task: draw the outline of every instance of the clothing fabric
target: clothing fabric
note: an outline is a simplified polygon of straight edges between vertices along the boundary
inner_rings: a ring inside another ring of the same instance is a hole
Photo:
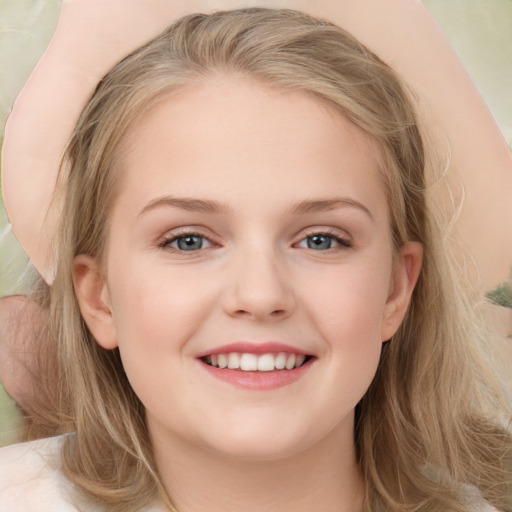
[[[0,449],[0,512],[108,512],[108,510],[87,500],[60,471],[60,448],[64,435],[36,441],[8,446]],[[140,509],[135,506],[132,512],[163,512],[166,510],[158,506]]]
[[[70,481],[66,479],[60,470],[60,447],[65,435],[9,446],[0,449],[0,512],[108,512],[108,510],[89,501],[83,497]],[[471,512],[500,512],[481,498],[478,492],[475,488],[468,486],[464,489],[472,505]],[[130,512],[165,512],[164,508],[158,505],[148,508],[140,509],[135,506]]]

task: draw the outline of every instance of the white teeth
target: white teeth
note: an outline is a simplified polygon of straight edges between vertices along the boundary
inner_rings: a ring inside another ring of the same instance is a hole
[[[258,358],[255,354],[245,353],[241,355],[240,360],[240,369],[246,371],[256,371],[258,368]]]
[[[289,370],[293,369],[295,366],[296,358],[295,354],[291,354],[287,357],[286,364],[286,369]]]
[[[228,356],[228,366],[226,366],[230,369],[238,369],[240,366],[240,357],[238,353],[229,353]]]
[[[305,361],[306,357],[305,355],[300,354],[298,355],[297,355],[295,363],[295,368],[297,368],[301,366]]]
[[[248,353],[238,353],[234,352],[230,353],[210,355],[207,361],[211,366],[223,369],[227,368],[232,370],[253,371],[267,372],[286,369],[289,370],[302,366],[306,360],[306,356],[302,354],[284,353],[283,352],[275,354],[270,353],[259,355]]]
[[[218,364],[219,368],[226,368],[228,363],[227,358],[224,354],[219,354],[218,357]]]
[[[273,371],[275,367],[275,363],[274,356],[271,354],[264,354],[258,358],[257,369],[260,371]]]
[[[275,368],[279,370],[280,370],[284,369],[286,365],[286,361],[287,357],[285,353],[279,353],[276,358],[275,361]]]

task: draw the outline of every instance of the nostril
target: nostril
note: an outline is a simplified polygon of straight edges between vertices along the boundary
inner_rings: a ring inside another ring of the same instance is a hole
[[[237,310],[233,313],[237,316],[263,316],[266,314],[250,313],[252,312],[246,310],[240,309],[241,310]],[[269,312],[268,315],[269,317],[278,318],[284,316],[286,316],[286,310],[282,309],[277,309],[279,310],[274,310]]]
[[[256,286],[250,287],[243,283],[237,283],[236,287],[226,289],[222,299],[222,309],[231,316],[235,316],[239,318],[271,319],[278,320],[286,317],[294,310],[295,302],[292,295],[289,291],[281,290],[273,290],[267,287],[260,286],[260,289]]]

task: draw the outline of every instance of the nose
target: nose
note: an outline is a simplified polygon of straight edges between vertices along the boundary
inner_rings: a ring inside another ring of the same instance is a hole
[[[225,312],[231,316],[264,321],[283,319],[289,316],[295,308],[296,302],[294,293],[284,265],[280,265],[278,258],[270,251],[249,251],[238,256],[237,260],[230,263],[229,274],[222,300],[222,305]]]

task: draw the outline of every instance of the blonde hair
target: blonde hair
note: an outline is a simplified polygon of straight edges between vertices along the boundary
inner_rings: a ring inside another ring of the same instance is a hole
[[[66,205],[58,241],[59,268],[51,292],[51,338],[54,352],[46,358],[58,357],[61,372],[59,404],[63,429],[77,433],[67,438],[62,453],[64,472],[81,490],[115,512],[130,509],[135,502],[141,507],[159,496],[172,507],[157,475],[145,422],[144,407],[130,387],[117,350],[106,351],[96,344],[80,315],[73,288],[71,269],[74,256],[85,253],[102,260],[108,232],[108,219],[120,179],[115,170],[116,156],[128,128],[150,107],[173,92],[200,83],[216,72],[239,74],[271,86],[305,92],[327,102],[377,141],[381,149],[395,248],[399,248],[407,241],[420,241],[424,249],[424,264],[406,318],[396,335],[385,344],[376,377],[356,410],[355,440],[366,485],[365,508],[369,511],[470,511],[464,491],[466,483],[479,489],[483,497],[500,509],[510,506],[511,453],[504,406],[491,382],[482,347],[484,339],[469,299],[465,296],[444,253],[439,231],[425,204],[425,155],[411,94],[387,65],[341,28],[290,10],[248,9],[182,18],[151,42],[123,60],[102,80],[80,119],[68,148]]]

